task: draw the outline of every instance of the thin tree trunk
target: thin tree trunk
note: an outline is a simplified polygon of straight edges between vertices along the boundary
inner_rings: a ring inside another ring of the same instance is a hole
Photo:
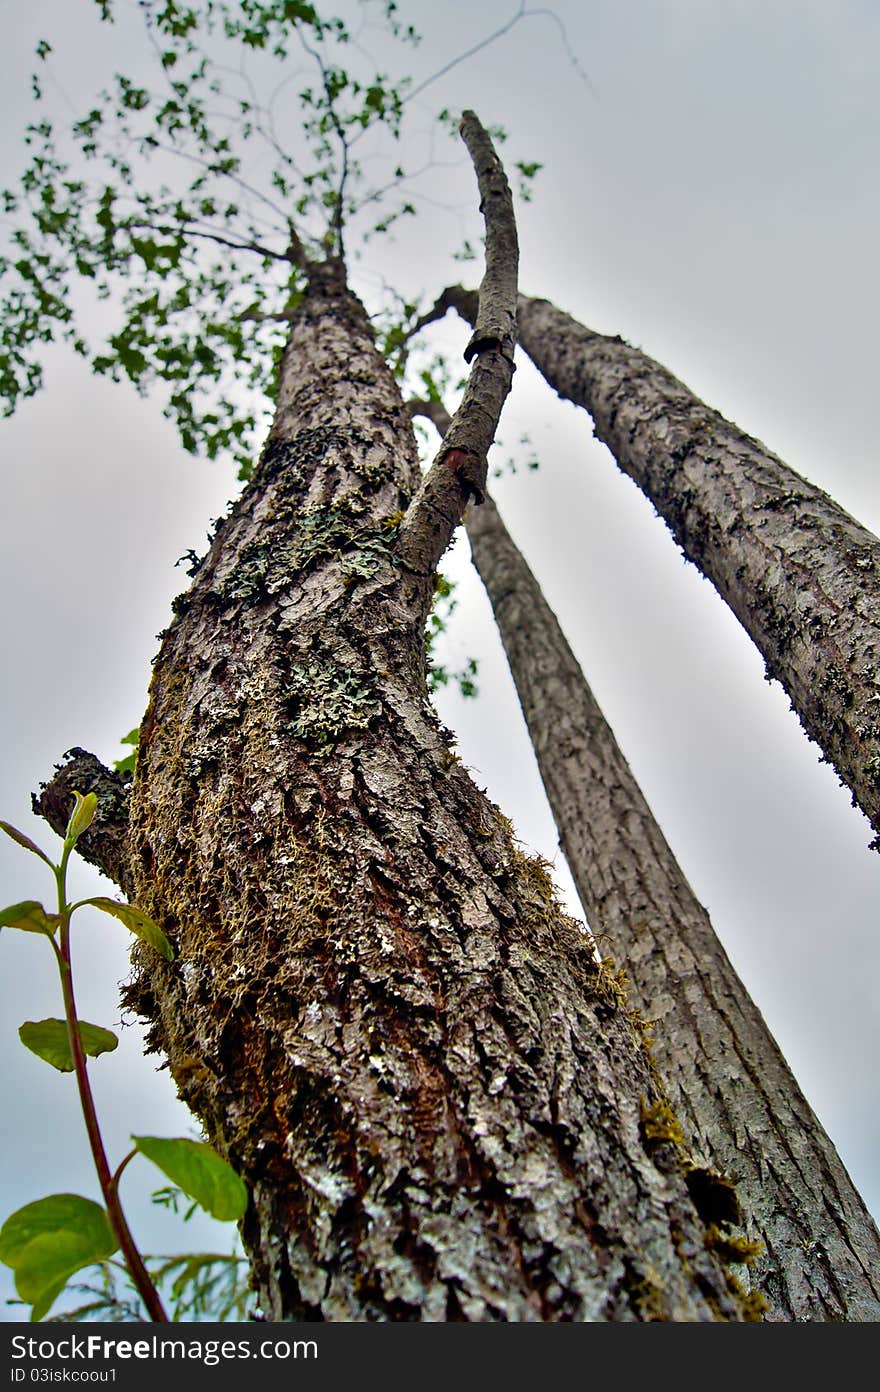
[[[663,517],[684,554],[711,581],[761,651],[769,678],[781,682],[808,735],[817,743],[879,835],[872,844],[880,849],[880,541],[821,491],[806,481],[759,443],[703,403],[663,367],[622,340],[591,331],[546,301],[520,295],[518,303],[519,342],[548,382],[563,397],[585,408],[593,418],[595,433]],[[428,319],[451,305],[473,323],[474,295],[457,288],[446,292]]]
[[[652,1051],[695,1159],[737,1177],[737,1190],[753,1232],[764,1244],[751,1276],[777,1320],[880,1320],[880,1236],[831,1143],[799,1089],[765,1023],[737,975],[658,826],[554,616],[490,499],[482,506],[468,510],[467,529],[474,560],[492,604],[564,851],[590,924],[601,943],[626,968],[631,1001],[654,1026]]]
[[[243,1228],[261,1307],[269,1319],[733,1320],[752,1313],[706,1235],[712,1202],[701,1195],[701,1218],[658,1110],[642,1041],[580,928],[560,911],[541,865],[520,854],[505,818],[475,788],[449,749],[425,692],[422,607],[412,595],[431,580],[396,562],[394,528],[419,482],[412,428],[392,376],[373,346],[368,320],[334,265],[316,268],[285,352],[276,425],[253,479],[218,531],[157,657],[131,800],[127,886],[174,937],[179,956],[169,965],[144,949],[128,999],[151,1023],[151,1039],[213,1142],[239,1169],[253,1197]],[[110,863],[119,863],[120,790],[109,780]],[[98,825],[90,851],[101,861]]]

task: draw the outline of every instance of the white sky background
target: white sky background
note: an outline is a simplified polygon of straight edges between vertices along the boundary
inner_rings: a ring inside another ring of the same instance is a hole
[[[437,82],[412,107],[421,130],[433,108],[470,106],[511,133],[506,158],[544,161],[531,204],[520,209],[523,290],[548,297],[586,324],[637,343],[873,529],[880,528],[876,438],[878,181],[880,7],[855,0],[640,0],[559,0],[554,9],[588,81],[573,67],[553,18],[536,14]],[[763,682],[763,663],[714,591],[679,555],[664,526],[591,435],[587,415],[561,403],[523,362],[499,434],[510,448],[527,429],[542,467],[498,481],[494,496],[543,585],[658,819],[725,945],[870,1208],[880,1214],[880,1076],[875,1065],[880,996],[880,855],[868,852],[869,827],[801,731],[780,688]],[[190,547],[202,553],[207,529],[236,488],[233,468],[185,457],[157,401],[99,380],[63,350],[50,352],[45,391],[0,428],[4,498],[0,528],[2,634],[0,813],[49,848],[55,838],[29,814],[30,794],[69,746],[83,744],[108,762],[119,755],[118,738],[141,718],[156,640],[187,577],[173,563]],[[60,1013],[49,950],[30,934],[0,934],[3,1154],[0,1214],[57,1189],[97,1196],[71,1082],[20,1048],[18,1023]],[[453,569],[462,576],[450,657],[481,656],[479,701],[442,697],[443,718],[459,733],[461,754],[531,846],[559,864],[555,834],[487,607],[459,542]],[[88,0],[0,0],[4,183],[16,173],[36,39],[50,37],[65,91],[81,106],[113,66],[132,67],[135,26],[93,26]],[[389,246],[373,242],[352,277],[369,302],[382,274],[408,293],[434,295],[453,279],[474,284],[478,269],[449,259],[464,235],[479,237],[472,175],[465,158],[437,178],[442,208],[424,202]],[[195,1135],[166,1075],[140,1059],[135,1029],[127,1030],[122,1050],[91,1068],[112,1154],[121,1159],[130,1131]],[[400,12],[426,36],[420,49],[399,59],[420,80],[512,16],[512,0],[438,5],[401,0]],[[109,919],[82,920],[79,1000],[84,1017],[111,1026],[118,1017],[115,983],[127,975],[125,932]],[[137,1233],[148,1250],[228,1246],[227,1229],[181,1230],[149,1206],[147,1166],[122,1186]],[[1,902],[49,895],[47,871],[11,844],[0,846]],[[76,895],[113,891],[84,867],[75,876]],[[465,331],[450,318],[436,340],[461,350]],[[0,1268],[0,1300],[13,1292]]]

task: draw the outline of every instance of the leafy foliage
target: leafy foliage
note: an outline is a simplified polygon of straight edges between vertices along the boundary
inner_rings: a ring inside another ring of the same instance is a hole
[[[242,1254],[201,1253],[193,1255],[148,1256],[144,1259],[153,1282],[164,1298],[171,1319],[175,1321],[243,1321],[248,1318],[253,1304],[248,1263]],[[52,1316],[49,1322],[133,1322],[145,1319],[143,1307],[124,1270],[117,1263],[105,1262],[84,1270],[82,1280],[68,1282],[67,1292],[79,1298],[79,1303]]]
[[[174,950],[161,928],[139,909],[134,906],[116,901],[103,896],[96,896],[83,901],[77,907],[90,905],[113,917],[124,924],[134,935],[156,949],[167,961],[174,960]]]
[[[414,182],[433,165],[393,158],[408,100],[426,87],[378,69],[363,40],[376,23],[404,45],[420,41],[392,0],[362,0],[360,29],[299,0],[202,0],[199,4],[137,0],[146,38],[146,60],[132,73],[115,72],[105,88],[70,121],[57,119],[49,99],[63,60],[44,39],[36,48],[35,117],[25,129],[26,162],[18,185],[0,193],[11,231],[0,261],[0,398],[7,414],[42,386],[42,352],[52,341],[65,341],[101,375],[130,382],[141,395],[162,387],[166,415],[174,422],[185,450],[212,458],[231,456],[247,479],[265,432],[286,326],[300,299],[308,260],[344,254],[346,237],[365,243],[415,213]],[[101,343],[89,342],[80,322],[89,300],[106,303],[109,330]],[[523,196],[541,165],[517,161]],[[111,0],[94,0],[99,19],[112,24],[116,11]],[[387,176],[374,180],[366,174],[380,152]],[[445,109],[439,126],[453,135],[457,117]],[[467,241],[462,256],[477,255]]]
[[[9,927],[22,931],[42,934],[51,938],[57,929],[60,920],[57,915],[47,913],[43,906],[37,901],[23,901],[0,911],[0,927]]]
[[[187,1195],[218,1221],[230,1221],[242,1217],[247,1205],[247,1192],[245,1186],[229,1165],[206,1144],[185,1138],[168,1138],[132,1136],[136,1149],[153,1163]]]
[[[479,693],[476,681],[478,673],[478,659],[469,657],[461,668],[452,670],[444,663],[438,661],[436,655],[437,639],[446,632],[452,614],[458,605],[454,597],[455,583],[440,573],[435,576],[435,598],[427,621],[425,636],[427,663],[427,681],[429,691],[434,692],[450,683],[457,684],[463,698],[474,697]]]
[[[72,905],[66,898],[67,859],[96,816],[98,799],[95,793],[77,793],[65,832],[61,860],[57,866],[34,842],[6,821],[0,826],[19,846],[41,859],[54,874],[58,901],[58,913],[48,914],[38,901],[25,901],[0,912],[0,925],[40,934],[49,941],[61,978],[65,1017],[24,1022],[18,1033],[24,1047],[59,1071],[75,1073],[84,1120],[105,1206],[75,1194],[58,1193],[29,1203],[9,1216],[0,1230],[0,1260],[13,1269],[17,1294],[31,1306],[31,1320],[42,1320],[74,1275],[86,1268],[99,1267],[98,1286],[88,1285],[89,1302],[67,1317],[139,1317],[165,1318],[156,1286],[135,1246],[118,1198],[119,1177],[138,1152],[158,1166],[187,1196],[221,1222],[242,1217],[248,1202],[246,1187],[225,1160],[204,1143],[185,1138],[132,1137],[136,1146],[110,1173],[87,1075],[87,1060],[116,1050],[118,1039],[110,1030],[79,1020],[75,1007],[70,949],[70,923],[76,910],[90,904],[113,917],[171,962],[175,954],[162,929],[137,907],[98,896]],[[158,1259],[158,1277],[169,1278],[175,1307],[195,1308],[209,1296],[232,1309],[240,1299],[239,1286],[227,1263],[239,1260],[210,1254]],[[137,1297],[136,1306],[118,1296],[106,1262],[119,1247],[125,1252],[125,1272]]]
[[[230,453],[246,478],[263,432],[285,325],[300,296],[306,259],[343,253],[343,228],[362,212],[366,237],[415,211],[409,199],[391,197],[407,177],[401,166],[385,185],[369,185],[354,151],[374,128],[398,138],[407,84],[376,70],[341,19],[324,17],[309,3],[210,0],[191,6],[166,0],[138,0],[149,44],[150,66],[137,77],[119,73],[67,130],[46,111],[43,76],[52,71],[52,45],[42,42],[36,51],[42,70],[33,90],[40,113],[26,128],[27,163],[18,187],[2,193],[3,208],[13,221],[8,250],[0,259],[4,307],[0,319],[0,393],[7,413],[42,386],[41,349],[58,338],[67,342],[101,374],[130,381],[141,394],[164,384],[167,415],[175,422],[185,449],[212,457]],[[97,348],[88,343],[78,327],[77,301],[69,292],[77,280],[112,307],[116,325]],[[419,37],[398,18],[396,5],[372,3],[388,30],[404,43]],[[290,71],[262,102],[256,88],[272,60],[283,62]],[[100,18],[112,23],[115,8],[98,0]],[[306,74],[293,62],[305,58]]]

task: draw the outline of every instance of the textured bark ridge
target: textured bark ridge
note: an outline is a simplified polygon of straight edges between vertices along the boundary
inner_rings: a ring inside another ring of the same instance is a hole
[[[835,1150],[800,1091],[763,1020],[733,968],[657,824],[553,614],[491,501],[468,513],[467,528],[475,563],[490,597],[564,851],[591,927],[605,950],[626,967],[630,1000],[652,1024],[652,1051],[694,1160],[734,1176],[750,1232],[763,1243],[750,1278],[766,1297],[773,1320],[880,1320],[880,1237]]]
[[[171,965],[143,956],[128,998],[146,1017],[183,1096],[246,1180],[253,1198],[243,1227],[261,1305],[268,1319],[612,1320],[741,1318],[749,1310],[706,1236],[712,1196],[701,1195],[701,1219],[666,1133],[652,1127],[653,1085],[641,1039],[581,928],[560,912],[541,864],[522,855],[503,816],[475,787],[450,749],[426,697],[421,622],[414,623],[410,575],[395,563],[395,528],[419,482],[409,416],[337,267],[316,268],[284,357],[277,419],[256,473],[217,535],[161,646],[142,732],[130,819],[131,875],[136,898],[172,935],[180,955]]]
[[[545,300],[518,297],[519,342],[558,394],[585,408],[593,418],[595,432],[665,520],[684,553],[714,585],[761,651],[769,678],[781,682],[809,737],[816,741],[880,836],[880,541],[823,493],[797,474],[763,446],[700,401],[665,368],[621,340],[592,332]],[[474,294],[451,289],[438,301],[437,312],[452,304],[473,324],[476,310]]]

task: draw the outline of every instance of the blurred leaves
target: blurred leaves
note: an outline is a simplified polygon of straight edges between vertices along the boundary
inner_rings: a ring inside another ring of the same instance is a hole
[[[132,747],[129,754],[118,760],[114,761],[113,767],[117,772],[134,774],[136,765],[139,740],[139,727],[136,726],[124,736],[120,738],[120,743]]]
[[[250,1317],[254,1300],[249,1281],[249,1266],[244,1256],[237,1252],[232,1254],[206,1253],[191,1255],[147,1256],[145,1261],[153,1282],[162,1295],[171,1319],[175,1321],[243,1322]],[[136,1322],[145,1319],[145,1313],[126,1273],[114,1264],[106,1262],[86,1270],[83,1279],[68,1283],[68,1292],[79,1297],[80,1303],[53,1316],[49,1322]]]

